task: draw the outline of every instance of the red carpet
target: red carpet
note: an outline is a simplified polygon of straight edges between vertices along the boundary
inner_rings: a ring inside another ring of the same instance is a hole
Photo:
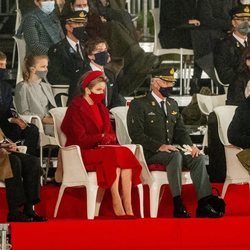
[[[42,188],[42,202],[37,208],[38,212],[47,216],[50,220],[45,223],[11,223],[12,243],[14,250],[45,249],[72,249],[76,250],[85,249],[159,249],[172,249],[177,250],[188,249],[192,250],[204,249],[208,250],[217,249],[250,249],[249,233],[250,221],[250,213],[249,190],[248,185],[230,185],[226,198],[226,216],[221,219],[172,219],[172,203],[168,187],[165,188],[160,206],[158,219],[148,219],[149,213],[148,190],[145,186],[145,219],[125,220],[116,220],[112,219],[112,213],[110,195],[109,191],[105,194],[99,217],[92,221],[86,220],[86,207],[84,189],[67,189],[58,212],[58,219],[52,219],[53,212],[59,188],[51,185]],[[188,185],[183,187],[183,194],[185,203],[194,218],[196,203],[195,194],[192,185]],[[7,209],[6,205],[4,189],[0,189],[0,218],[1,222],[5,222]],[[133,189],[133,198],[135,214],[139,214],[137,192]],[[222,184],[215,185],[221,190]]]

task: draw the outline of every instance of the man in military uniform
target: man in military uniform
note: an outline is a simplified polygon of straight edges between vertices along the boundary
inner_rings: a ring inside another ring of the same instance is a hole
[[[225,84],[230,84],[234,82],[237,78],[238,69],[244,49],[248,46],[248,34],[250,31],[250,5],[240,5],[232,9],[231,14],[232,19],[233,33],[225,39],[219,43],[215,49],[214,58],[215,67],[218,73],[219,79]]]
[[[209,178],[207,173],[204,159],[199,150],[192,142],[190,137],[185,127],[178,108],[177,102],[169,97],[169,93],[174,84],[174,69],[168,69],[166,76],[153,76],[151,86],[152,91],[146,96],[139,99],[135,99],[131,102],[127,118],[128,126],[128,130],[133,143],[142,145],[144,150],[145,157],[148,164],[161,164],[166,166],[170,189],[173,197],[174,207],[173,215],[177,218],[189,218],[190,216],[183,203],[181,197],[181,173],[183,164],[191,171],[191,177],[195,187],[198,199],[198,206],[196,213],[196,217],[219,217],[224,216],[222,212],[217,210],[211,205],[210,200],[212,196],[211,186],[209,182]],[[182,147],[186,148],[186,153],[179,147],[175,145],[178,144]]]
[[[85,31],[85,27],[87,20],[86,16],[86,12],[82,11],[76,11],[74,12],[70,12],[69,16],[64,17],[66,38],[57,44],[53,46],[49,49],[49,60],[48,75],[48,79],[51,84],[58,84],[69,85],[69,99],[71,98],[75,90],[77,83],[79,79],[85,71],[87,61],[84,57],[84,43],[88,39]]]

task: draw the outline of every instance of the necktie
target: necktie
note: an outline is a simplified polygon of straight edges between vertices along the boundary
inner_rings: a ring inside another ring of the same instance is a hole
[[[166,113],[164,106],[165,106],[165,101],[162,101],[160,102],[161,108],[165,116],[167,116]]]
[[[80,48],[79,44],[77,42],[76,46],[76,50],[80,57],[83,59],[83,56],[81,51]]]
[[[248,47],[248,43],[245,39],[244,41],[244,46],[247,47]]]

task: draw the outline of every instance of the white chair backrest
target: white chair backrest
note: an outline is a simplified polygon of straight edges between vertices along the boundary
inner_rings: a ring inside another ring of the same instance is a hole
[[[228,140],[227,131],[230,124],[234,115],[237,106],[234,106],[229,105],[225,106],[220,106],[215,108],[214,111],[217,117],[218,123],[218,130],[219,136],[221,141],[224,146],[230,145],[229,141]]]
[[[126,144],[131,144],[131,139],[130,139],[127,127],[127,118],[128,106],[124,106],[120,107],[116,107],[111,109],[110,112],[114,115],[116,128],[116,134],[119,144],[123,145]]]
[[[224,106],[225,104],[226,98],[226,94],[221,95],[211,96],[199,94],[197,94],[197,99],[198,105],[202,113],[208,116],[214,109],[215,108],[219,106]]]
[[[61,95],[60,98],[61,96],[61,101],[62,107],[67,107],[68,95]]]
[[[16,84],[22,81],[23,79],[23,66],[24,60],[26,53],[26,44],[24,38],[21,38],[21,39],[14,36],[13,37],[17,45],[18,57],[18,66],[17,73]]]
[[[53,118],[54,122],[54,132],[57,143],[62,147],[64,146],[66,142],[66,138],[65,134],[61,131],[61,125],[67,110],[67,107],[57,107],[59,108],[54,108],[49,111],[51,114]]]
[[[160,9],[158,8],[156,8],[149,11],[152,13],[154,24],[154,53],[155,51],[155,50],[162,49],[159,39],[158,34],[159,36],[160,28]]]

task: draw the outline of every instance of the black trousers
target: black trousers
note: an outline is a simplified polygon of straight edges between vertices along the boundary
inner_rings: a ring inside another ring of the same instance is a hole
[[[11,153],[9,156],[10,161],[13,174],[12,178],[5,179],[6,191],[7,202],[10,210],[19,206],[26,204],[30,204],[34,205],[40,201],[40,165],[39,160],[37,157],[26,154],[18,153]]]

